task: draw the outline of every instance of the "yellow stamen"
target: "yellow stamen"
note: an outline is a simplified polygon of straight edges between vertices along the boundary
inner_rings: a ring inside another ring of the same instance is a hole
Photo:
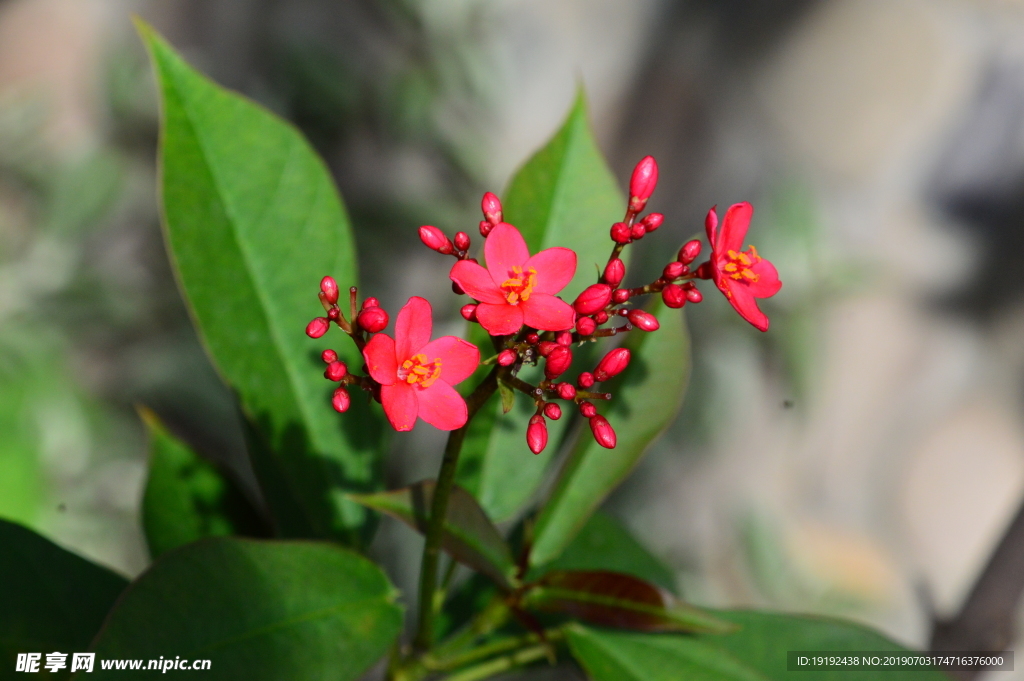
[[[420,353],[404,361],[398,371],[398,378],[405,381],[411,385],[418,385],[422,388],[426,388],[433,384],[440,375],[442,366],[441,360],[437,357],[430,363],[424,354]]]
[[[512,305],[516,305],[529,299],[535,284],[536,275],[536,271],[533,267],[524,272],[522,267],[514,266],[510,272],[512,276],[503,283],[500,288],[505,292],[507,302]]]

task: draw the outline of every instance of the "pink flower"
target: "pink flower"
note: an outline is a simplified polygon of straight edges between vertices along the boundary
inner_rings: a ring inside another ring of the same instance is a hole
[[[770,297],[779,291],[782,285],[775,267],[767,260],[760,257],[753,246],[749,246],[747,251],[741,250],[753,212],[753,206],[748,201],[732,205],[726,213],[721,230],[716,233],[717,215],[713,208],[709,213],[705,223],[708,239],[712,247],[710,260],[712,279],[738,313],[747,321],[761,331],[768,331],[769,319],[757,306],[756,299]]]
[[[575,322],[573,307],[554,296],[570,282],[576,270],[576,254],[568,248],[549,248],[531,257],[524,239],[518,229],[508,223],[500,223],[491,230],[485,242],[484,255],[487,269],[470,260],[459,261],[451,270],[450,278],[472,297],[480,302],[476,309],[477,320],[492,335],[498,336],[514,334],[525,324],[539,330],[558,331],[572,328]]]
[[[441,430],[455,430],[464,425],[468,417],[467,404],[452,386],[469,377],[479,365],[479,351],[475,345],[453,336],[441,337],[431,342],[432,310],[429,301],[413,296],[398,314],[394,339],[384,334],[376,334],[365,347],[363,353],[371,377],[381,385],[381,397],[384,410],[393,427],[399,431],[411,431],[418,417]]]

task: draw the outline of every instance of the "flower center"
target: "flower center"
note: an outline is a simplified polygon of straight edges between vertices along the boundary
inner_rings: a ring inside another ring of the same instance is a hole
[[[398,370],[398,378],[405,381],[411,385],[417,385],[421,388],[426,388],[435,382],[440,375],[442,366],[440,358],[436,358],[432,361],[428,361],[425,354],[419,353],[404,361]]]
[[[721,269],[732,279],[749,283],[753,283],[757,282],[759,278],[757,274],[752,271],[751,267],[762,260],[755,249],[751,244],[746,252],[741,251],[739,252],[732,250],[727,251],[725,258],[726,262]]]
[[[500,287],[503,291],[509,304],[515,305],[528,300],[535,284],[536,271],[533,267],[524,272],[522,267],[518,266],[513,266],[508,274],[512,275]]]

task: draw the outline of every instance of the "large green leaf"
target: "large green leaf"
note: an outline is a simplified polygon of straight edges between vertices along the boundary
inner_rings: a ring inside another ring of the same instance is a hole
[[[142,502],[142,522],[151,555],[155,557],[169,550],[208,536],[268,536],[267,531],[258,515],[239,488],[215,466],[198,455],[186,444],[168,432],[155,414],[145,408],[139,412],[148,429],[150,441],[149,474]]]
[[[688,379],[690,363],[689,340],[682,312],[665,307],[657,297],[649,310],[660,320],[660,329],[649,333],[633,330],[627,343],[632,353],[631,365],[608,386],[613,396],[606,415],[618,434],[617,446],[610,450],[600,447],[588,434],[584,434],[559,477],[552,495],[538,517],[530,560],[530,565],[542,565],[556,558],[570,542],[605,498],[633,469],[649,446],[670,424],[680,408]]]
[[[331,544],[294,541],[276,542],[212,537],[165,554],[124,593],[94,643],[97,678],[133,678],[130,672],[102,669],[102,659],[166,659],[211,660],[210,669],[203,672],[203,678],[260,681],[335,679],[341,681],[356,679],[388,650],[402,628],[402,609],[394,602],[398,594],[378,567],[358,554]]]
[[[323,378],[317,354],[327,343],[313,341],[302,333],[308,320],[322,311],[316,297],[320,277],[331,273],[343,289],[357,282],[354,246],[346,214],[325,166],[295,128],[245,98],[222,89],[189,67],[150,27],[139,27],[152,55],[162,97],[161,162],[163,224],[175,272],[203,342],[227,383],[237,392],[250,423],[250,442],[255,468],[282,535],[336,538],[356,543],[370,514],[343,498],[343,492],[379,489],[380,419],[363,400],[354,399],[350,412],[340,417],[330,406],[330,386]],[[338,352],[357,366],[362,362],[348,339],[339,338]]]
[[[562,127],[514,176],[503,203],[505,220],[520,229],[532,253],[555,246],[572,248],[578,255],[577,273],[571,282],[560,295],[570,303],[587,285],[595,282],[614,245],[609,238],[610,225],[621,219],[626,207],[625,199],[596,143],[589,121],[585,98],[581,91]],[[507,416],[501,413],[500,397],[495,396],[476,416],[464,444],[459,476],[460,484],[475,494],[490,516],[499,521],[510,519],[535,493],[549,462],[556,452],[570,420],[568,416],[548,424],[549,446],[540,455],[532,456],[525,442],[525,430],[534,410],[529,401],[520,396],[515,407]],[[486,333],[474,326],[470,339],[481,348],[490,347]],[[522,379],[535,382],[540,379],[540,371],[524,371]]]
[[[81,652],[86,650],[118,596],[128,584],[127,580],[108,570],[63,549],[22,526],[0,520],[0,677],[14,676],[17,653]],[[50,678],[67,678],[68,669],[55,676],[43,671]]]

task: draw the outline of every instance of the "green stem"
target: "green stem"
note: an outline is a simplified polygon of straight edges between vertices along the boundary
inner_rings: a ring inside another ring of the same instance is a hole
[[[546,645],[537,645],[532,647],[525,648],[505,656],[489,660],[479,665],[461,671],[443,678],[443,681],[478,681],[482,679],[486,679],[503,672],[535,661],[544,658],[549,654],[550,648]]]
[[[439,670],[454,670],[497,654],[524,648],[532,644],[536,644],[541,641],[540,637],[534,633],[523,635],[503,638],[470,650],[463,654],[433,661],[432,668]],[[562,639],[564,635],[560,629],[553,629],[545,632],[548,644],[553,643]]]

